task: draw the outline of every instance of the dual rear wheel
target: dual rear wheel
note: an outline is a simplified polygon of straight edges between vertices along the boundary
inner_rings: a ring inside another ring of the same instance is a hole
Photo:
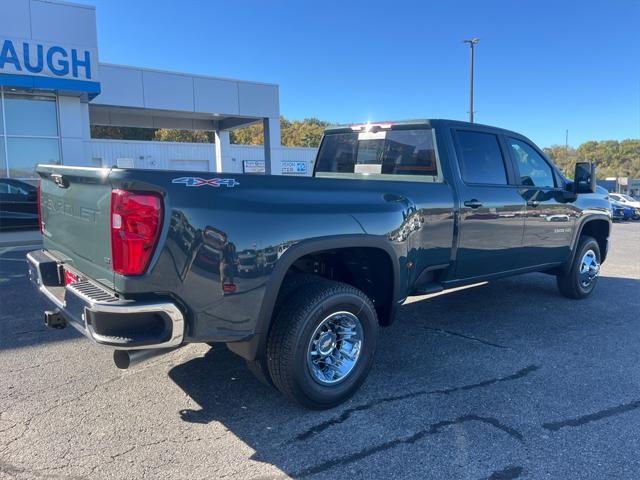
[[[260,370],[264,373],[264,366],[274,386],[290,399],[310,408],[319,409],[330,408],[343,402],[357,390],[366,377],[371,367],[376,346],[378,322],[373,304],[364,293],[352,286],[342,283],[319,278],[305,282],[294,292],[286,298],[286,302],[278,312],[271,329],[267,343],[266,363]]]

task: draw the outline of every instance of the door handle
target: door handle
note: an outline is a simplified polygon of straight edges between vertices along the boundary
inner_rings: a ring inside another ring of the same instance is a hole
[[[472,200],[465,201],[464,204],[467,207],[474,209],[481,207],[482,207],[483,204],[476,199],[472,199]]]
[[[532,207],[537,207],[539,204],[539,202],[535,200],[531,200],[527,201],[527,206]]]

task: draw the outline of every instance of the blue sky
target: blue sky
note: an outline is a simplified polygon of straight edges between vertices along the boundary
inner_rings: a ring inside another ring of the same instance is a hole
[[[640,138],[640,0],[576,1],[541,0],[529,1],[337,1],[238,0],[234,1],[80,0],[97,8],[100,61],[280,84],[281,113],[292,120],[312,116],[337,123],[415,118],[468,118],[469,51],[462,39],[475,36],[481,39],[476,52],[476,121],[521,131],[542,146],[565,143],[565,130],[569,129],[569,143],[575,147],[585,140]]]

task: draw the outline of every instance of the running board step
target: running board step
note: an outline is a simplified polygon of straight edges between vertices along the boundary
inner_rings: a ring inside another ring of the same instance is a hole
[[[417,287],[413,293],[413,295],[424,295],[437,293],[443,291],[444,289],[443,285],[437,282],[430,282],[421,285]]]

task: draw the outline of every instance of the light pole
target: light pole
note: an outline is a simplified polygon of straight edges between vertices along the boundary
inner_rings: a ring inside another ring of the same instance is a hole
[[[480,38],[473,38],[462,41],[466,43],[470,44],[470,95],[469,120],[472,124],[474,121],[474,103],[473,99],[474,95],[474,51],[475,45],[479,44]]]

